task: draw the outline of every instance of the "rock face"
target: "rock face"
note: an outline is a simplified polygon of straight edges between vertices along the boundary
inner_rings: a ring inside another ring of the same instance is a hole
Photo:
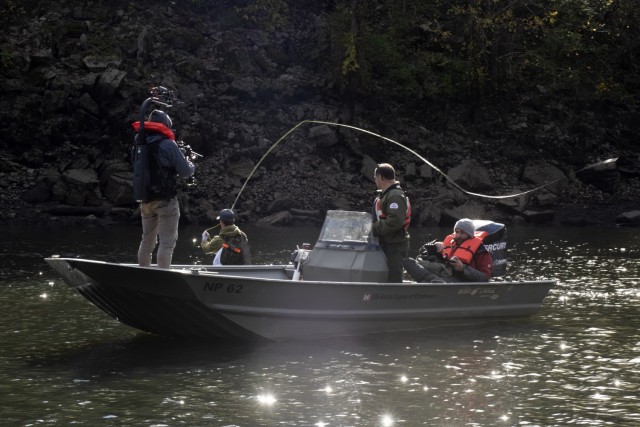
[[[428,101],[424,111],[411,111],[403,99],[379,98],[357,100],[351,125],[392,138],[418,153],[418,157],[390,142],[352,128],[342,128],[316,121],[343,123],[349,117],[332,57],[328,13],[334,2],[289,2],[290,12],[286,25],[275,30],[246,19],[231,1],[207,2],[208,10],[191,1],[176,7],[165,2],[90,2],[63,0],[41,5],[6,23],[0,43],[3,52],[0,65],[0,197],[2,221],[46,221],[52,216],[91,216],[90,221],[128,221],[138,216],[132,199],[130,153],[134,133],[130,123],[140,119],[140,105],[149,95],[149,86],[160,85],[173,89],[180,102],[166,109],[173,119],[176,135],[204,156],[196,162],[196,186],[181,181],[182,221],[212,224],[219,210],[233,206],[241,220],[276,225],[320,222],[326,209],[370,210],[374,195],[373,172],[378,163],[392,162],[413,204],[413,225],[450,224],[462,216],[485,217],[499,222],[561,222],[565,203],[582,205],[585,218],[591,217],[591,205],[607,206],[611,213],[602,221],[610,222],[639,198],[640,156],[636,150],[618,149],[615,162],[598,162],[607,147],[580,154],[580,161],[557,157],[556,153],[576,152],[574,139],[553,114],[571,114],[564,104],[542,109],[533,103],[526,114],[496,119],[492,113],[473,123],[453,111],[437,129],[432,124]],[[440,171],[444,171],[461,187],[471,192],[513,196],[502,200],[468,195],[447,184]],[[598,136],[606,132],[590,122],[593,136],[585,135],[584,146],[600,147]],[[568,122],[586,121],[581,105]],[[545,188],[532,193],[522,193],[540,185]],[[619,147],[636,146],[621,140]],[[577,172],[587,164],[596,165]]]

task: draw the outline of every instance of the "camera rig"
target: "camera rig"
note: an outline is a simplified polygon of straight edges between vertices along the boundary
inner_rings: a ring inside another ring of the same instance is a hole
[[[144,101],[141,108],[140,132],[144,132],[144,123],[149,105],[152,103],[166,107],[171,108],[173,104],[179,102],[175,96],[174,91],[162,86],[155,86],[150,89],[151,96]],[[176,141],[176,143],[182,152],[184,156],[194,161],[198,157],[203,157],[202,155],[192,150],[190,146],[184,143],[181,139],[180,141]]]
[[[140,123],[139,134],[142,139],[141,143],[144,143],[145,134],[144,131],[144,125],[147,113],[147,110],[151,104],[155,104],[170,108],[177,101],[173,91],[163,86],[155,86],[150,89],[150,96],[142,103],[140,114]]]
[[[159,105],[170,109],[174,104],[181,103],[176,97],[173,90],[167,88],[162,86],[155,86],[150,88],[150,96],[142,104],[140,114],[140,125],[138,135],[140,145],[141,144],[146,144],[146,139],[144,127],[145,120],[147,116],[147,111],[152,104]],[[194,162],[199,157],[203,157],[202,155],[192,150],[190,146],[181,140],[176,142],[184,156]],[[195,178],[190,176],[187,180],[187,185],[192,186],[196,184]]]

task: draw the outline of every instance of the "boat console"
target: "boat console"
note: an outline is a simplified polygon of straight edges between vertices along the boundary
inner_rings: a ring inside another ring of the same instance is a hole
[[[376,239],[371,232],[372,218],[370,213],[349,211],[329,210],[318,239],[313,249],[298,249],[295,253],[294,265],[296,264],[302,278],[306,281],[358,282],[386,282],[388,274],[388,268],[386,258]]]

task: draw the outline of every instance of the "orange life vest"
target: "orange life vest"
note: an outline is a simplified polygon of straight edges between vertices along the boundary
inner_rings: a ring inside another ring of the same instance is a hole
[[[407,208],[403,225],[404,230],[408,230],[410,224],[411,218],[411,204],[409,199],[405,194],[405,199],[407,206]],[[379,195],[375,200],[374,205],[374,209],[377,219],[382,219],[386,218],[386,214],[383,213],[381,205],[381,198]],[[397,184],[396,185],[397,189],[401,189]]]
[[[168,138],[175,141],[175,136],[173,132],[165,125],[161,123],[156,122],[152,122],[144,121],[144,129],[150,131],[162,134]],[[140,123],[139,121],[131,123],[135,131],[138,132],[140,128]]]
[[[407,210],[405,216],[403,227],[406,231],[409,227],[411,218],[411,205],[408,197],[405,197],[407,205]],[[383,219],[387,217],[383,212],[381,208],[381,201],[379,197],[375,201],[375,211],[377,219]]]
[[[458,246],[455,246],[455,239],[454,241],[455,234],[448,235],[443,241],[443,247],[442,254],[445,259],[450,259],[454,256],[458,258],[462,263],[467,265],[471,263],[473,257],[482,244],[483,240],[488,234],[485,230],[480,232],[475,232],[474,237],[467,239]]]

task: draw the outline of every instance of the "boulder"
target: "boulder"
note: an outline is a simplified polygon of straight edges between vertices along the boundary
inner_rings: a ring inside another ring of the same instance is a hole
[[[35,204],[42,203],[50,199],[51,193],[51,184],[47,179],[42,179],[36,183],[36,185],[26,191],[22,196],[23,200],[29,203]]]
[[[292,198],[288,197],[277,198],[271,202],[267,210],[269,212],[278,212],[291,209],[297,207],[298,201]]]
[[[371,182],[375,182],[374,177],[374,172],[377,167],[378,163],[371,156],[365,155],[362,160],[362,166],[360,171],[367,180]]]
[[[589,165],[582,169],[576,172],[576,176],[583,182],[594,186],[602,191],[609,193],[614,193],[620,182],[621,175],[617,167],[617,158],[613,158],[593,164]]]
[[[461,218],[478,219],[490,219],[484,206],[473,202],[470,202],[451,209],[447,209],[442,212],[440,223],[442,225],[452,225]]]
[[[253,98],[257,97],[256,96],[256,92],[258,88],[257,80],[253,77],[245,77],[239,78],[234,80],[231,84],[231,88],[237,92],[243,94],[248,95]]]
[[[99,179],[102,186],[106,185],[112,175],[116,173],[125,172],[131,172],[131,164],[120,160],[106,160],[101,166],[99,170]]]
[[[38,167],[42,166],[44,159],[44,152],[40,149],[35,147],[25,152],[22,157],[25,163],[26,164],[33,167]]]
[[[624,212],[617,216],[615,220],[616,225],[625,226],[640,226],[640,210],[630,211]]]
[[[336,198],[331,200],[330,203],[330,207],[331,205],[334,209],[341,210],[351,210],[352,208],[352,204],[346,198],[342,197],[338,197]]]
[[[640,176],[640,153],[636,154],[629,154],[621,155],[616,162],[617,168],[620,173],[626,176],[630,176],[635,177]]]
[[[429,180],[433,179],[433,177],[434,173],[432,167],[427,164],[422,164],[418,169],[418,176],[424,179]]]
[[[139,66],[142,66],[147,60],[150,47],[151,43],[149,36],[149,30],[146,25],[142,30],[138,36],[137,41],[137,48],[136,55]]]
[[[96,171],[89,169],[69,169],[62,174],[64,180],[66,184],[66,193],[63,200],[68,204],[75,206],[82,206],[86,204],[94,206],[100,203],[102,196],[100,190],[100,183]]]
[[[260,219],[257,221],[257,225],[262,226],[274,226],[291,225],[293,218],[289,211],[281,211]]]
[[[110,66],[114,66],[116,67],[120,65],[122,61],[121,59],[115,56],[87,56],[83,58],[83,62],[89,71],[100,72],[106,70]]]
[[[85,188],[90,188],[99,185],[100,181],[99,182],[97,174],[94,170],[88,169],[70,169],[62,173],[64,180],[72,185],[79,186]]]
[[[510,198],[499,199],[496,204],[498,208],[501,208],[510,213],[513,214],[521,215],[524,211],[528,205],[531,198],[531,193],[527,193],[516,197]],[[520,192],[520,190],[516,190],[516,193]]]
[[[438,204],[433,203],[429,201],[424,201],[413,205],[412,208],[412,225],[419,226],[434,226],[440,224],[441,221],[443,208]]]
[[[78,101],[78,107],[96,117],[100,116],[99,115],[99,108],[98,104],[94,101],[88,93],[84,93]]]
[[[558,168],[550,163],[536,161],[527,163],[522,174],[521,180],[526,183],[530,183],[539,186],[543,186],[553,193],[558,195],[567,186],[568,180],[565,174]]]
[[[310,129],[308,137],[316,146],[325,148],[330,147],[338,143],[338,139],[335,130],[326,125],[322,124],[324,125],[315,126]]]
[[[547,207],[554,206],[557,202],[559,198],[556,194],[554,194],[549,191],[543,190],[532,196],[532,199],[536,202],[537,206],[543,207]]]
[[[480,163],[472,159],[467,159],[462,161],[459,165],[449,170],[447,174],[453,181],[464,189],[470,191],[478,191],[487,190],[493,188],[493,185],[487,169],[483,167]]]
[[[231,174],[235,175],[243,179],[247,179],[249,177],[255,166],[255,164],[250,159],[246,159],[238,162],[237,163],[233,163],[228,166],[226,171]]]
[[[112,68],[109,68],[99,76],[96,82],[93,93],[96,100],[107,102],[111,100],[116,91],[120,88],[123,80],[127,73],[123,71]]]
[[[405,166],[405,168],[403,176],[405,179],[409,179],[414,178],[417,176],[417,171],[416,164],[413,162],[408,162]]]
[[[522,213],[527,220],[527,221],[536,224],[551,222],[553,219],[555,214],[553,210],[536,211],[532,210],[528,210]]]
[[[104,216],[109,213],[111,207],[105,206],[91,207],[77,206],[61,205],[57,205],[46,209],[47,212],[53,215],[70,216],[81,216],[94,215],[100,217]]]
[[[118,206],[133,204],[133,187],[132,183],[133,179],[133,172],[115,172],[110,175],[104,187],[104,194],[105,198],[115,205]]]

